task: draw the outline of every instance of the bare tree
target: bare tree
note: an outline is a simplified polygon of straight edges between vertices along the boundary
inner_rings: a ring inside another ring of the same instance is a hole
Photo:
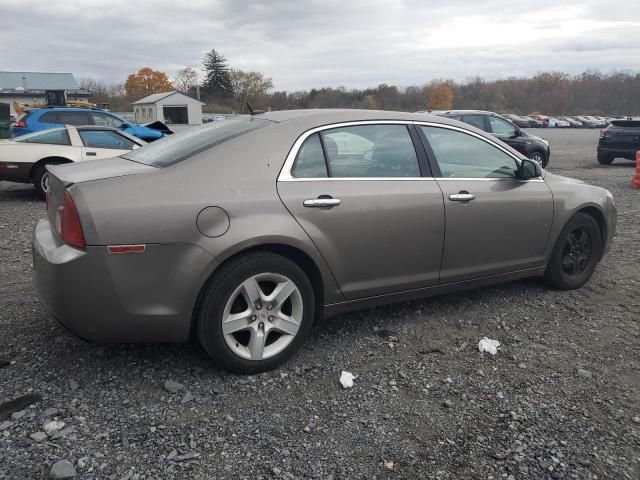
[[[173,86],[179,91],[186,94],[189,94],[191,90],[197,86],[198,82],[198,73],[194,69],[189,66],[177,72],[173,79]]]

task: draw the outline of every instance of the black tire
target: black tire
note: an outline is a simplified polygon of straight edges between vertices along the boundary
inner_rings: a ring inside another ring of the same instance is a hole
[[[42,164],[37,167],[34,173],[33,179],[33,183],[35,190],[36,195],[39,199],[44,200],[46,196],[46,191],[42,188],[43,182],[43,176],[47,175],[46,166],[48,164]]]
[[[539,162],[544,169],[546,167],[548,163],[548,158],[544,151],[538,150],[534,150],[528,154],[528,158],[535,161]]]
[[[570,290],[582,287],[591,277],[601,257],[603,245],[601,232],[598,224],[593,217],[585,213],[577,213],[567,223],[559,235],[550,258],[544,277],[546,282],[553,287],[564,290]],[[583,232],[587,237],[584,242],[576,242]],[[583,247],[577,248],[577,245],[583,243]]]
[[[198,339],[205,350],[219,365],[228,370],[239,373],[252,374],[274,369],[289,359],[302,345],[310,333],[315,318],[315,296],[311,282],[303,270],[294,262],[280,255],[267,252],[256,252],[237,258],[222,266],[209,281],[203,292],[196,316],[196,326]],[[266,272],[285,276],[294,283],[301,295],[303,310],[299,329],[287,347],[278,354],[262,360],[254,360],[242,358],[229,347],[222,330],[222,321],[226,304],[239,286],[250,277]]]
[[[604,153],[598,152],[597,156],[597,160],[599,164],[606,165],[610,165],[613,161],[615,157],[613,155]]]

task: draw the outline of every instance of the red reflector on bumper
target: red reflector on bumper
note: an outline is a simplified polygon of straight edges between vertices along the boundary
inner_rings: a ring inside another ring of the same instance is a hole
[[[111,254],[134,253],[143,253],[146,249],[146,245],[111,245],[107,246],[108,252]]]

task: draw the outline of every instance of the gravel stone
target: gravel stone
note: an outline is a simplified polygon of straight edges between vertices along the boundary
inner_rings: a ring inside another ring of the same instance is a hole
[[[67,479],[76,477],[77,472],[74,466],[70,461],[66,460],[58,460],[52,467],[50,471],[49,478],[53,480],[63,479]]]
[[[38,432],[32,433],[30,436],[34,441],[39,442],[45,441],[48,437],[46,433],[42,431],[40,431]]]
[[[182,384],[175,382],[171,380],[167,380],[164,384],[164,388],[168,391],[172,393],[177,393],[182,390],[184,390],[184,386]]]

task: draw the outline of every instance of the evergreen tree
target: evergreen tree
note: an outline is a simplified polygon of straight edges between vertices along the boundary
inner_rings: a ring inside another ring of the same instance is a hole
[[[202,87],[205,94],[211,98],[224,99],[232,97],[233,94],[229,70],[226,58],[220,54],[213,48],[211,51],[206,54],[203,61],[203,65],[205,73],[204,81]]]

